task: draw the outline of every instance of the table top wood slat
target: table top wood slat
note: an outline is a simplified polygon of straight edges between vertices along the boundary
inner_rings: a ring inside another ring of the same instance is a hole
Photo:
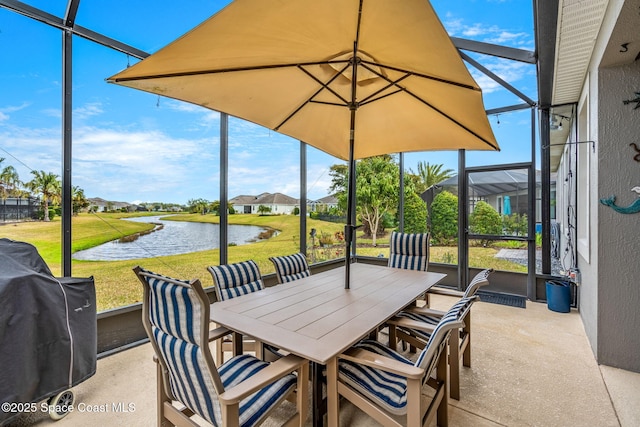
[[[211,319],[217,323],[239,332],[318,363],[324,364],[333,357],[345,350],[443,279],[445,275],[437,273],[396,269],[380,266],[356,263],[351,266],[351,281],[349,290],[344,289],[344,267],[319,273],[293,282],[279,285],[237,298],[211,304]]]

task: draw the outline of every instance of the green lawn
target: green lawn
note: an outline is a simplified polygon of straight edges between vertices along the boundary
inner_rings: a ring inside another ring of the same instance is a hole
[[[99,311],[110,309],[139,302],[141,298],[141,287],[131,270],[136,265],[167,275],[182,278],[199,278],[205,287],[214,285],[210,275],[206,270],[206,266],[219,263],[219,249],[186,254],[120,261],[72,261],[72,276],[77,277],[93,276],[95,280]],[[278,231],[273,237],[246,245],[228,247],[229,263],[252,259],[259,265],[262,274],[273,273],[273,264],[267,259],[271,256],[291,254],[299,251],[300,238],[299,217],[292,215],[229,215],[229,224],[254,225]],[[115,214],[82,214],[72,218],[72,251],[74,252],[101,244],[124,236],[151,229],[154,225],[121,220],[126,217],[146,215],[157,215],[157,213]],[[61,276],[61,222],[59,217],[50,222],[30,222],[0,225],[0,237],[29,242],[35,246],[56,276]],[[319,247],[318,239],[321,235],[332,236],[343,230],[344,225],[311,219],[307,220],[307,230],[317,229],[316,246],[313,250],[308,230],[306,234],[309,256],[316,261],[344,257],[344,251],[337,239],[333,239],[334,246]],[[526,267],[493,258],[498,249],[473,247],[470,251],[470,266],[487,267],[511,271],[526,271]],[[371,240],[357,239],[365,246],[356,248],[359,255],[389,257],[388,234],[378,238],[378,247],[370,247]],[[430,258],[432,262],[457,263],[457,247],[431,247]],[[177,214],[164,219],[199,222],[218,223],[220,218],[213,215]]]

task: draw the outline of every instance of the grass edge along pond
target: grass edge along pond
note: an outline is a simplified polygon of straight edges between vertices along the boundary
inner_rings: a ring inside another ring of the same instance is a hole
[[[141,301],[142,289],[131,269],[138,265],[159,273],[183,279],[199,278],[205,288],[214,285],[206,266],[218,264],[219,248],[185,254],[131,260],[109,261],[92,261],[72,260],[72,276],[77,277],[94,277],[99,311],[130,305]],[[228,247],[228,257],[230,263],[253,259],[258,265],[263,275],[275,271],[268,257],[276,255],[285,255],[298,252],[300,244],[299,217],[292,215],[267,215],[239,214],[229,216],[229,223],[236,225],[252,225],[279,231],[275,236],[249,244]],[[80,214],[72,218],[72,252],[90,248],[126,236],[153,229],[153,224],[121,220],[130,217],[164,215],[160,212],[142,213],[116,213]],[[0,224],[0,236],[33,244],[50,268],[55,276],[61,276],[61,222],[59,217],[50,222],[32,222]],[[490,265],[495,268],[513,271],[526,271],[526,267],[520,267],[509,262],[503,266],[496,265],[497,259],[493,257],[498,250],[490,248],[471,248],[472,265]],[[371,240],[358,238],[359,255],[388,257],[388,234],[378,240],[380,247],[370,247]],[[307,218],[307,230],[315,228],[318,234],[334,235],[343,231],[344,225]],[[170,220],[212,223],[219,223],[219,217],[212,215],[166,213],[163,220]],[[431,247],[431,258],[436,262],[446,261],[452,263],[457,263],[457,247]],[[316,253],[334,258],[343,256],[344,251],[316,247]],[[308,247],[311,252],[311,242],[307,233]]]

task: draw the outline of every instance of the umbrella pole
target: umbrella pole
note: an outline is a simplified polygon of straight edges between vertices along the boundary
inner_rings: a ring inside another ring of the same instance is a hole
[[[354,207],[355,203],[355,171],[356,173],[355,161],[353,157],[353,149],[354,145],[353,136],[353,130],[351,130],[349,163],[348,174],[347,225],[345,225],[345,240],[346,244],[345,265],[345,289],[349,289],[350,285],[350,269],[351,259],[352,243],[354,243],[355,231],[355,221],[353,220],[355,211]],[[352,122],[354,121],[355,111],[352,111]]]
[[[357,68],[359,64],[359,60],[357,56],[357,39],[354,43],[353,57],[351,59],[352,74],[351,83],[351,102],[349,106],[350,112],[349,154],[348,196],[347,203],[347,224],[345,227],[346,252],[345,257],[345,289],[350,289],[350,270],[352,245],[355,237],[355,211],[356,197],[355,193],[356,181],[356,166],[354,158],[355,138],[355,121],[357,106],[356,96],[357,80]]]

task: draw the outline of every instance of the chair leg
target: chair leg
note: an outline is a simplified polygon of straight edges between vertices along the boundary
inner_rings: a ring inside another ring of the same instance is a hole
[[[389,325],[388,328],[388,346],[392,349],[396,351],[397,351],[397,343],[396,326],[394,325]]]
[[[460,332],[457,330],[453,330],[450,336],[449,343],[449,363],[450,373],[449,371],[450,379],[450,394],[451,398],[458,400],[460,399],[460,357],[459,353],[460,347]]]
[[[221,405],[223,427],[239,427],[239,403],[231,405]]]
[[[463,352],[463,364],[466,368],[471,366],[471,313],[469,312],[464,321],[465,325],[462,332],[464,335],[463,339],[466,340],[466,345]]]
[[[407,427],[421,427],[422,425],[421,396],[421,381],[417,379],[407,379],[407,406],[406,423]]]
[[[221,364],[224,363],[224,342],[225,338],[224,337],[219,339],[215,342],[216,354],[216,359],[215,361],[217,366],[223,365]]]
[[[232,335],[234,337],[232,338],[233,344],[233,356],[243,355],[243,338],[242,334],[235,332],[234,331]]]
[[[156,366],[157,388],[157,426],[167,426],[171,424],[164,416],[164,402],[170,402],[170,400],[166,393],[164,389],[163,382],[163,377],[162,366],[160,362],[156,358]]]
[[[299,416],[299,427],[304,426],[308,415],[308,407],[309,385],[309,363],[304,364],[298,371],[296,403]]]
[[[448,427],[448,411],[449,385],[447,357],[446,345],[439,357],[436,373],[436,378],[438,383],[441,383],[444,388],[441,401],[438,406],[437,413],[437,425],[441,427]]]

